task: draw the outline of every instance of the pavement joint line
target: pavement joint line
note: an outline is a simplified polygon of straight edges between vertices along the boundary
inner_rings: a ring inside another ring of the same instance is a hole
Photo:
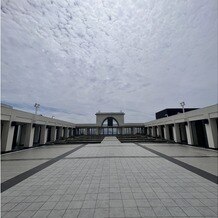
[[[14,186],[31,176],[40,171],[46,168],[51,165],[67,156],[83,147],[87,145],[88,144],[83,144],[73,149],[58,156],[52,159],[48,160],[48,161],[37,166],[16,176],[10,179],[5,181],[6,182],[1,183],[1,193]]]
[[[161,158],[158,156],[90,156],[86,157],[67,157],[63,159],[94,159],[109,158]]]
[[[141,147],[161,157],[165,159],[182,167],[208,180],[216,184],[218,184],[218,176],[214,175],[203,170],[186,163],[183,162],[170,156],[166,155],[162,153],[147,147],[144,145],[138,144],[140,143],[135,143],[136,145]]]
[[[86,156],[82,157],[66,157],[62,159],[84,159],[101,158],[160,158],[160,156],[91,156],[85,157]],[[52,158],[27,158],[23,159],[2,159],[1,162],[14,161],[26,161],[49,160],[54,159]],[[218,158],[218,156],[170,156],[173,158]]]

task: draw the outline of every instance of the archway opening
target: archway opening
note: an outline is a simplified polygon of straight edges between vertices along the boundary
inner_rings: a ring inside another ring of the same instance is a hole
[[[118,121],[114,118],[112,117],[108,117],[102,122],[101,129],[101,134],[104,135],[115,135],[120,134],[120,130]]]

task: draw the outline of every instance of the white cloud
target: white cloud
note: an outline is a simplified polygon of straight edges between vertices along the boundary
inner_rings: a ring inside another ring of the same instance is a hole
[[[31,105],[35,102],[39,102],[43,107],[58,108],[58,111],[47,110],[48,116],[55,114],[56,117],[76,122],[95,122],[94,113],[98,111],[126,111],[127,122],[142,122],[152,119],[152,114],[167,107],[178,107],[181,100],[185,101],[187,106],[194,107],[201,107],[217,103],[217,0],[167,1],[141,0],[133,1],[129,0],[109,1],[92,0],[87,1],[54,0],[49,1],[37,0],[2,0],[2,100],[17,105]]]

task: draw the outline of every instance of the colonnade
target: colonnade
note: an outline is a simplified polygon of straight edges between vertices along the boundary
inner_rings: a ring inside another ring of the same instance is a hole
[[[56,140],[68,138],[68,137],[73,136],[73,128],[66,127],[62,126],[40,125],[32,123],[19,123],[7,121],[2,121],[1,126],[2,130],[1,147],[1,151],[4,152],[13,150],[15,147],[22,146],[26,148],[31,147],[35,145],[44,144],[56,141]]]
[[[76,129],[76,135],[127,135],[132,134],[130,135],[140,134],[144,135],[146,133],[145,131],[145,127],[143,126],[138,126],[124,127],[118,126],[120,127],[87,127],[77,126]]]
[[[37,115],[22,111],[13,109],[13,108],[5,106],[1,106],[1,152],[5,152],[13,150],[19,147],[28,148],[36,145],[40,145],[56,141],[57,140],[67,138],[73,135],[75,127],[75,124],[68,122],[47,117],[39,115]]]
[[[154,124],[151,123],[146,125],[146,131],[147,135],[157,138],[160,138],[173,141],[178,143],[182,143],[202,147],[214,148],[217,149],[218,147],[218,120],[217,116],[212,118],[202,119],[188,120],[188,118],[185,119],[189,121],[173,122],[169,122],[166,117],[166,119],[164,118],[166,123],[162,122],[162,120],[159,124],[157,119]]]

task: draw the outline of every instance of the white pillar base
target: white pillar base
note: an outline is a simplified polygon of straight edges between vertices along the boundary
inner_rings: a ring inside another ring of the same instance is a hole
[[[190,122],[186,122],[189,124],[185,126],[186,130],[186,132],[188,144],[193,145],[194,144],[192,131],[191,127],[191,123]]]
[[[166,140],[170,140],[169,127],[170,126],[166,125],[164,127],[164,137]]]
[[[41,126],[40,143],[41,144],[45,144],[47,141],[47,130],[46,125],[45,125]]]
[[[216,123],[216,119],[209,119],[209,123],[207,124],[205,124],[206,131],[208,142],[209,149],[210,148],[218,148],[218,135]]]
[[[173,133],[174,141],[177,142],[181,142],[181,140],[179,128],[179,124],[177,123],[175,123],[173,127]]]
[[[3,125],[2,133],[1,138],[1,150],[2,152],[11,151],[12,149],[12,144],[13,140],[14,132],[15,127],[13,126],[11,126],[11,122],[7,121],[9,122],[4,122]]]
[[[34,134],[35,128],[31,125],[33,124],[26,124],[25,131],[24,147],[32,147],[33,145]]]
[[[51,141],[53,141],[51,142],[56,141],[56,135],[57,133],[56,126],[52,126],[51,129]]]

